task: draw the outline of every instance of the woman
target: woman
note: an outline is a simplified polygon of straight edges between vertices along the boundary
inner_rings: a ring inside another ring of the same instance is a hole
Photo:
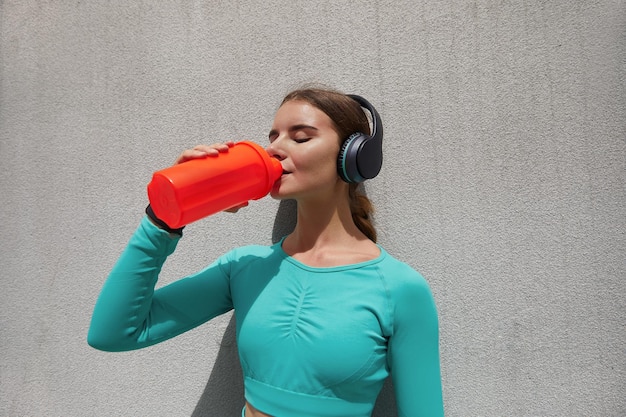
[[[231,251],[199,273],[153,291],[162,265],[174,250],[182,233],[157,220],[150,209],[105,283],[94,310],[88,341],[95,348],[110,351],[137,349],[169,339],[234,308],[239,352],[243,372],[246,403],[242,416],[251,417],[370,416],[378,394],[389,373],[393,379],[399,416],[443,416],[438,347],[438,324],[434,302],[426,281],[413,269],[389,255],[376,241],[376,233],[370,219],[372,208],[368,199],[358,191],[358,184],[345,182],[338,173],[338,156],[344,142],[353,132],[370,132],[369,122],[360,104],[348,95],[321,89],[309,89],[290,92],[278,109],[269,136],[268,153],[282,163],[284,173],[271,190],[273,198],[297,200],[297,221],[294,231],[273,246],[246,246]],[[176,163],[228,151],[232,143],[198,146],[181,154]]]

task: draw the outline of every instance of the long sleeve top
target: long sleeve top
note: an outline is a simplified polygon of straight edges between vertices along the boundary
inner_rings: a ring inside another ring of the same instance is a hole
[[[95,306],[87,342],[95,348],[107,351],[133,350],[164,341],[233,309],[236,318],[237,340],[244,381],[246,399],[257,409],[276,417],[366,417],[370,415],[385,378],[392,375],[398,412],[401,417],[435,417],[443,415],[440,373],[437,312],[429,286],[423,277],[407,265],[393,258],[381,247],[379,257],[365,262],[336,267],[318,268],[305,265],[285,253],[280,242],[270,246],[247,246],[232,250],[201,271],[155,290],[158,275],[167,257],[174,251],[179,239],[156,227],[145,217],[108,277]]]

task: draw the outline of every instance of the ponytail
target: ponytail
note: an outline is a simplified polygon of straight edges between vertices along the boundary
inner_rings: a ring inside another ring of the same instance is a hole
[[[376,243],[377,237],[377,233],[372,220],[372,215],[374,211],[373,205],[367,196],[360,190],[359,185],[361,184],[351,183],[349,186],[349,202],[353,221],[360,231],[366,235],[369,239]]]

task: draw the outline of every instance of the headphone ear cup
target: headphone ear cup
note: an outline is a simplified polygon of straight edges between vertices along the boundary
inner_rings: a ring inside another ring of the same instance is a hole
[[[343,143],[338,156],[337,163],[337,168],[338,174],[343,181],[350,183],[360,182],[364,180],[361,176],[358,169],[358,151],[360,144],[367,139],[366,135],[357,132],[348,137]]]
[[[371,115],[372,131],[371,136],[358,132],[352,134],[342,144],[337,161],[337,168],[338,174],[342,180],[348,183],[359,183],[377,176],[382,166],[382,143],[383,135],[382,122],[378,113],[372,105],[367,100],[360,96],[356,95],[347,95],[353,99],[362,107],[368,110]]]

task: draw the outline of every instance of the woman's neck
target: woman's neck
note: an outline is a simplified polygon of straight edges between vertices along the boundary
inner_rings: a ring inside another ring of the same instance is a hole
[[[314,202],[310,201],[303,202],[299,200],[297,208],[297,222],[293,233],[295,240],[300,243],[302,249],[312,248],[320,245],[333,244],[340,244],[348,238],[354,239],[355,235],[361,235],[352,218],[348,201],[334,201],[318,201]]]
[[[361,232],[353,221],[348,201],[337,202],[298,202],[297,221],[295,229],[283,242],[283,249],[292,257],[310,266],[335,266],[359,262],[377,257],[379,253],[378,247]]]

